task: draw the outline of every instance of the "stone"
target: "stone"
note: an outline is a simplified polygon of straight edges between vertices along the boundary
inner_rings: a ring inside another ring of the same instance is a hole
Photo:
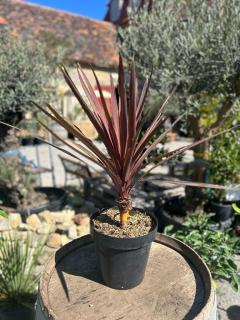
[[[78,236],[80,237],[86,235],[90,233],[90,226],[88,225],[89,226],[85,225],[80,225],[76,227]]]
[[[18,227],[18,230],[21,231],[30,231],[31,230],[31,226],[25,223],[21,223]]]
[[[20,214],[18,213],[10,213],[8,217],[10,227],[13,229],[17,229],[20,225],[22,223],[22,219]]]
[[[36,231],[37,231],[37,233],[41,235],[41,234],[44,235],[49,234],[52,230],[52,226],[49,224],[45,222],[42,222],[40,226],[38,227]]]
[[[65,210],[56,212],[52,212],[52,214],[57,224],[62,224],[71,222],[75,214],[75,211],[70,209]]]
[[[89,215],[86,213],[78,213],[73,219],[74,223],[78,225],[89,225],[90,221]]]
[[[44,267],[43,265],[38,265],[34,267],[33,274],[34,277],[39,278],[39,276],[43,273]]]
[[[62,246],[63,246],[71,241],[71,239],[70,239],[65,235],[61,235],[62,242]]]
[[[35,231],[40,227],[41,223],[40,219],[39,219],[38,215],[34,214],[32,214],[26,219],[26,223],[32,227],[30,228],[34,231]]]
[[[36,232],[31,232],[30,241],[30,245],[32,248],[36,248],[41,247],[46,243],[48,236],[48,235],[37,234]]]
[[[51,248],[56,248],[56,249],[60,247],[62,244],[62,239],[60,234],[56,233],[53,233],[49,235],[47,243],[47,246]]]
[[[11,229],[10,224],[8,219],[4,219],[0,221],[0,232],[7,231]]]
[[[56,229],[56,233],[58,233],[62,235],[64,234],[67,235],[68,233],[69,228],[74,224],[72,223],[65,224],[67,223],[63,224],[59,224]]]
[[[42,265],[46,265],[45,264],[50,257],[51,256],[56,252],[56,249],[51,248],[47,246],[45,246],[40,256],[37,258],[38,264]]]
[[[68,236],[70,239],[74,239],[77,238],[77,234],[78,236],[77,231],[77,230],[75,225],[72,225],[68,230]]]
[[[55,219],[52,213],[53,212],[48,211],[50,210],[46,210],[39,213],[39,215],[40,219],[44,222],[48,223],[49,224],[55,224]]]

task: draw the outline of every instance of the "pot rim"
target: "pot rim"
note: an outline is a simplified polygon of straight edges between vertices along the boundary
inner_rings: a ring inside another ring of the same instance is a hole
[[[98,241],[106,242],[104,243],[108,242],[108,247],[113,247],[111,248],[119,247],[119,248],[123,246],[128,243],[129,245],[132,249],[140,247],[147,244],[155,239],[155,237],[157,230],[158,226],[158,222],[156,217],[153,213],[149,212],[147,212],[143,209],[135,207],[132,209],[135,209],[141,212],[145,213],[151,217],[154,223],[154,225],[148,234],[142,236],[136,237],[126,237],[122,238],[116,237],[109,235],[104,234],[98,231],[93,227],[93,223],[92,221],[95,216],[99,215],[103,212],[111,208],[105,208],[98,211],[92,214],[90,218],[90,228],[91,234],[93,238],[98,238]]]
[[[239,201],[232,202],[230,201],[219,201],[216,199],[212,199],[214,200],[210,200],[209,203],[215,205],[225,207],[233,206],[231,205],[234,203]]]

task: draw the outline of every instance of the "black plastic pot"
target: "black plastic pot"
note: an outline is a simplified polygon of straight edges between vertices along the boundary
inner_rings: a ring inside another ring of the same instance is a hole
[[[158,230],[159,232],[163,232],[164,228],[168,225],[173,225],[174,229],[176,230],[181,229],[183,225],[182,224],[184,220],[184,217],[186,217],[186,211],[187,213],[185,202],[185,198],[181,196],[175,196],[171,198],[166,200],[165,203],[157,201],[155,201],[155,214],[158,220]]]
[[[152,218],[154,226],[148,234],[144,236],[133,238],[118,238],[102,234],[95,230],[93,226],[92,220],[102,212],[102,210],[92,215],[91,219],[91,234],[96,246],[96,250],[99,261],[104,283],[108,286],[114,289],[124,290],[133,288],[140,284],[143,280],[149,255],[151,244],[155,238],[158,226],[156,217],[152,214],[148,213]]]
[[[7,309],[1,309],[0,307],[0,319],[3,320],[33,320],[34,318],[34,312],[35,314],[34,308],[31,309],[27,307],[19,305],[16,305],[12,307]]]
[[[176,215],[172,215],[167,211],[164,209],[160,211],[158,216],[159,222],[159,227],[160,225],[159,232],[163,232],[165,227],[169,225],[172,225],[174,229],[174,230],[178,230],[182,228],[183,228],[183,220],[177,219],[177,217]]]
[[[187,212],[186,206],[186,202],[185,197],[181,196],[174,196],[166,201],[163,206],[165,211],[169,212],[171,214],[181,216],[186,216],[186,210]]]
[[[211,200],[208,203],[206,206],[206,211],[209,212],[215,213],[215,215],[213,218],[214,221],[218,222],[222,222],[227,220],[233,217],[233,214],[232,203],[228,202],[219,202]]]

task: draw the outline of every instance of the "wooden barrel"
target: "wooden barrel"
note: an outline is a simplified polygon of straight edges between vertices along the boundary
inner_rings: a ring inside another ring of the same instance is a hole
[[[90,236],[79,238],[69,243],[57,251],[55,255],[50,258],[40,281],[36,312],[36,320],[54,319],[59,320],[121,320],[158,320],[216,320],[216,299],[209,270],[197,254],[185,244],[170,237],[159,234],[152,246],[146,273],[143,283],[134,289],[120,291],[106,287],[102,282],[93,244]]]

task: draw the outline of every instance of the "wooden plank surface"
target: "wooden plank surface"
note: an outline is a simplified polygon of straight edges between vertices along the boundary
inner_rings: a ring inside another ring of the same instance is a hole
[[[159,243],[153,243],[151,250],[145,278],[141,285],[133,289],[125,291],[119,291],[106,287],[102,282],[101,277],[96,258],[94,246],[91,242],[87,241],[84,246],[77,246],[77,241],[71,252],[67,246],[65,251],[55,257],[56,267],[54,261],[48,266],[51,270],[45,273],[44,285],[41,294],[47,298],[48,304],[48,312],[54,315],[54,319],[63,320],[73,319],[86,320],[101,320],[105,319],[110,320],[140,320],[150,319],[153,320],[193,320],[206,304],[206,289],[201,277],[192,264],[178,252],[167,246]],[[209,319],[204,316],[200,319]]]

